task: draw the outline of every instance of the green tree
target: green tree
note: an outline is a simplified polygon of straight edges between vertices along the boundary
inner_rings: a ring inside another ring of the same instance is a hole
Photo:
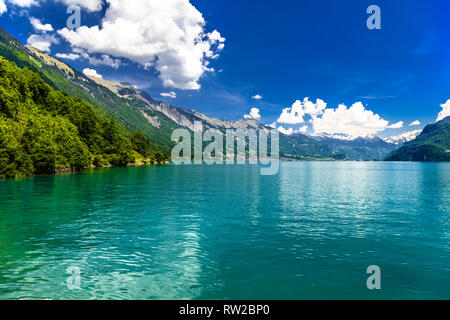
[[[170,159],[167,153],[164,153],[160,151],[157,151],[155,154],[154,159],[157,164],[161,164],[165,163],[170,160]]]
[[[132,145],[134,149],[135,150],[139,153],[146,158],[150,157],[152,153],[152,150],[150,146],[150,139],[145,136],[142,132],[142,131],[138,130],[132,135],[131,140]]]
[[[112,165],[126,165],[135,161],[130,140],[124,137],[115,121],[95,111],[91,105],[83,100],[71,97],[67,93],[54,90],[48,85],[35,73],[27,69],[20,69],[13,63],[7,61],[0,57],[0,178],[20,177],[45,173],[54,173],[56,169],[61,167],[79,170],[88,166],[91,162],[92,154],[98,155],[103,159],[108,159]]]

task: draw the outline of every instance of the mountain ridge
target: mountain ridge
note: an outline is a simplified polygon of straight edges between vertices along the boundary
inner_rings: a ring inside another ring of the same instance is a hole
[[[234,121],[228,121],[210,117],[193,110],[184,109],[153,99],[147,92],[139,90],[130,84],[111,81],[99,78],[86,76],[66,63],[46,53],[40,51],[30,46],[24,46],[4,29],[0,28],[0,55],[22,67],[26,67],[40,74],[43,79],[51,86],[58,90],[64,91],[75,97],[83,99],[92,104],[99,113],[104,113],[116,119],[123,129],[124,135],[140,130],[150,138],[152,149],[169,153],[175,144],[171,139],[171,134],[175,129],[184,128],[194,131],[194,121],[201,121],[205,129],[217,129],[224,132],[228,129],[251,129],[271,130],[271,128],[252,119],[242,119]],[[280,153],[281,157],[297,159],[362,160],[374,160],[369,157],[355,156],[355,152],[351,150],[344,153],[342,147],[338,147],[333,143],[304,135],[288,136],[280,133]]]

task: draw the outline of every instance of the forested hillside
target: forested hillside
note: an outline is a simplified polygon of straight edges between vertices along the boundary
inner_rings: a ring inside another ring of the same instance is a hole
[[[66,92],[72,96],[82,99],[92,105],[97,113],[103,113],[115,119],[122,134],[129,136],[131,132],[140,130],[151,139],[150,143],[153,150],[169,153],[174,144],[170,138],[171,134],[178,126],[165,116],[153,110],[144,110],[147,114],[143,115],[142,110],[146,104],[139,100],[124,93],[123,96],[97,83],[85,75],[59,60],[30,46],[25,46],[5,30],[0,27],[0,55],[11,61],[15,62],[20,68],[26,67],[38,73],[52,88]],[[157,118],[157,126],[152,125],[147,118]]]
[[[0,57],[0,178],[22,177],[38,174],[53,173],[64,167],[74,171],[89,166],[94,159],[113,165],[125,165],[135,161],[131,142],[121,134],[115,121],[96,113],[90,104],[80,99],[71,97],[66,93],[54,90],[37,74],[27,69],[20,69],[15,64]]]

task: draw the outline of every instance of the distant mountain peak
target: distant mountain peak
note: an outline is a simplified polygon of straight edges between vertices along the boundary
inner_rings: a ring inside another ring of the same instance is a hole
[[[340,140],[347,141],[351,141],[356,139],[359,137],[356,137],[342,133],[331,133],[321,132],[323,133],[313,134],[309,135],[313,138],[322,139],[327,138]]]
[[[398,145],[400,145],[413,140],[422,133],[422,130],[412,130],[414,131],[407,132],[400,135],[396,136],[389,137],[384,139],[386,142]]]

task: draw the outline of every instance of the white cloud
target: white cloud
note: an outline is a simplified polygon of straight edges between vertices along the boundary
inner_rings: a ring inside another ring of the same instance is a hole
[[[402,121],[400,121],[396,123],[391,125],[387,126],[387,128],[392,129],[398,129],[403,127],[404,126],[404,122]]]
[[[186,90],[189,89],[196,90],[200,88],[199,80],[205,72],[214,70],[209,67],[209,60],[217,54],[217,47],[226,41],[217,30],[207,34],[204,28],[205,21],[201,13],[187,0],[160,0],[156,1],[138,0],[106,0],[108,7],[100,25],[91,27],[83,26],[76,30],[63,29],[58,31],[72,46],[86,49],[91,53],[103,53],[132,60],[146,67],[154,67],[158,72],[164,86]]]
[[[215,42],[224,43],[226,39],[223,37],[221,35],[217,30],[215,30],[209,34],[209,38],[213,41]]]
[[[20,7],[24,8],[28,8],[35,5],[39,5],[38,1],[36,0],[8,0],[7,2],[10,4]],[[0,0],[0,17],[3,13],[7,12],[6,0]]]
[[[327,105],[323,100],[319,99],[316,100],[316,103],[309,101],[309,98],[305,98],[303,102],[303,107],[305,114],[312,116],[317,116],[323,114],[325,110]]]
[[[67,54],[63,53],[57,53],[56,56],[57,58],[71,60],[76,60],[80,58],[80,56],[79,54],[71,53]]]
[[[38,1],[36,0],[8,0],[8,2],[12,4],[20,7],[24,7],[27,8],[36,5],[38,5]]]
[[[282,126],[280,126],[277,130],[283,134],[288,135],[292,135],[294,132],[292,128],[286,129]]]
[[[0,15],[1,15],[6,12],[7,12],[7,6],[6,8],[5,0],[0,0]]]
[[[421,122],[418,120],[415,121],[409,124],[409,126],[417,126],[421,125]]]
[[[258,94],[254,96],[251,98],[255,100],[260,100],[264,98],[260,95]]]
[[[51,24],[43,24],[39,19],[32,17],[30,17],[30,22],[35,30],[38,31],[46,32],[50,32],[54,30]]]
[[[298,133],[303,133],[303,134],[307,132],[308,128],[308,126],[303,126],[299,129]]]
[[[402,134],[397,136],[393,136],[383,140],[390,143],[398,144],[406,142],[413,140],[419,135],[421,134],[422,130],[414,130],[412,131],[406,132]]]
[[[304,122],[303,116],[305,115],[301,102],[298,99],[292,106],[291,108],[287,108],[283,109],[282,113],[277,121],[278,123],[291,124],[299,124]]]
[[[316,100],[316,103],[309,101],[309,98],[305,98],[302,103],[299,99],[289,108],[283,109],[282,113],[277,121],[278,123],[291,124],[297,124],[304,123],[304,115],[317,116],[322,114],[326,108],[327,104],[323,100],[319,99]]]
[[[261,119],[260,110],[257,108],[252,108],[249,114],[244,115],[245,120],[246,119],[250,119],[259,120]]]
[[[111,67],[115,69],[118,69],[122,64],[121,60],[119,59],[114,59],[109,56],[110,55],[104,54],[100,57],[102,58],[89,57],[89,63],[95,66],[102,65],[110,66]]]
[[[73,5],[79,6],[91,12],[100,11],[103,5],[103,0],[54,0],[55,2],[59,2],[63,3],[68,6]],[[32,6],[39,6],[39,0],[7,0],[7,2],[13,5],[23,8],[28,8]],[[0,15],[7,11],[6,0],[0,0]]]
[[[27,40],[27,44],[32,46],[41,51],[46,52],[50,52],[51,45],[59,43],[59,41],[54,36],[50,35],[31,35]]]
[[[80,55],[83,59],[90,59],[90,57],[88,53],[84,50],[79,48],[73,48],[73,52]]]
[[[103,79],[102,75],[98,74],[96,70],[88,68],[86,68],[83,70],[83,74],[84,74],[89,77],[94,77],[98,78]]]
[[[171,91],[167,93],[162,93],[160,94],[161,96],[175,99],[177,97],[176,92],[172,91]]]
[[[79,6],[86,9],[91,12],[99,11],[102,9],[103,1],[101,0],[57,0],[55,1],[62,2],[68,6],[73,5]]]
[[[321,117],[313,116],[312,121],[315,134],[323,133],[334,134],[344,134],[356,137],[364,137],[370,135],[374,135],[381,131],[385,130],[388,125],[388,121],[384,120],[378,115],[369,110],[365,109],[361,102],[357,102],[348,109],[345,105],[341,105],[336,109],[326,109]]]
[[[55,54],[59,58],[73,60],[79,59],[83,59],[88,60],[91,65],[96,66],[102,65],[109,66],[117,70],[124,63],[119,59],[115,59],[108,55],[104,54],[99,58],[91,56],[84,50],[79,48],[74,48],[73,53],[65,54]]]
[[[450,116],[450,98],[446,103],[442,104],[441,105],[442,111],[439,113],[436,121],[440,121],[444,119],[449,116]]]
[[[305,134],[307,132],[308,128],[308,126],[303,126],[296,131],[292,128],[285,129],[283,126],[280,126],[277,130],[282,133],[286,135],[291,135],[301,133],[301,134]]]

